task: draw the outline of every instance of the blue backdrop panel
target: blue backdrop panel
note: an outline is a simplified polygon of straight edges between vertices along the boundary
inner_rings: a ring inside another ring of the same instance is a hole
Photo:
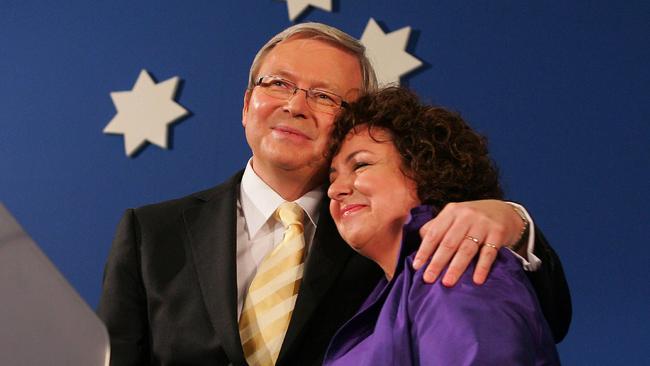
[[[650,295],[647,247],[650,168],[650,2],[579,1],[565,2],[337,0],[332,14],[313,8],[298,20],[326,22],[359,37],[372,16],[389,32],[409,25],[414,29],[408,50],[426,65],[403,80],[427,100],[461,111],[471,124],[490,138],[492,154],[500,165],[508,196],[526,205],[563,260],[574,299],[574,322],[559,351],[565,364],[650,364],[647,349]],[[244,166],[250,154],[241,128],[241,109],[249,65],[259,47],[272,35],[289,25],[286,3],[279,1],[165,1],[57,2],[1,0],[0,5],[0,198],[83,296],[94,307],[98,301],[103,267],[117,222],[124,209],[182,195],[214,185]],[[101,133],[116,113],[109,92],[131,89],[143,67],[159,82],[178,75],[183,81],[176,100],[193,114],[172,127],[170,151],[150,145],[133,158],[125,157],[122,137]]]

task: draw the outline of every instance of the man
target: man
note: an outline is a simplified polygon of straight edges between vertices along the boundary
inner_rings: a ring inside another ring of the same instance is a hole
[[[260,51],[252,64],[241,120],[253,155],[246,168],[221,185],[180,199],[127,211],[119,226],[107,264],[99,313],[109,329],[112,351],[111,365],[172,364],[212,365],[247,364],[319,365],[332,334],[355,312],[381,275],[373,263],[353,252],[340,238],[327,211],[323,188],[329,165],[324,155],[331,127],[338,110],[359,95],[376,87],[374,73],[359,42],[337,29],[319,24],[298,24],[272,38]],[[271,361],[256,360],[256,345],[242,344],[240,316],[259,265],[280,245],[285,227],[274,218],[274,211],[285,202],[297,202],[306,218],[300,224],[306,252],[303,279],[289,309],[290,323],[285,325]],[[442,281],[451,286],[482,245],[501,246],[518,242],[529,218],[519,215],[509,204],[498,201],[480,201],[449,205],[428,225],[420,258],[423,263],[438,246],[430,267],[429,281],[451,260],[451,265]],[[559,260],[539,235],[535,243],[535,252],[543,262],[532,277],[546,316],[560,339],[565,335],[570,316],[570,300]],[[490,250],[480,250],[475,282],[483,282],[493,258]],[[524,265],[535,267],[534,258],[523,245]]]

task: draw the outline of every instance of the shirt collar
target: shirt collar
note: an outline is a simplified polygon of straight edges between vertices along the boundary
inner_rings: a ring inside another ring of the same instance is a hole
[[[269,219],[273,214],[279,205],[285,201],[282,197],[263,181],[254,171],[252,167],[252,159],[249,159],[241,181],[241,205],[248,229],[250,237],[254,237],[260,229]],[[318,220],[320,204],[324,195],[324,189],[321,187],[308,192],[294,202],[301,206],[315,228]]]

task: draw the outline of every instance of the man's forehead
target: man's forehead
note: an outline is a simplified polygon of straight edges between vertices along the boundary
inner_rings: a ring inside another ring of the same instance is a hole
[[[362,86],[360,64],[357,57],[347,50],[332,42],[314,38],[290,38],[279,43],[266,54],[260,65],[258,76],[271,74],[283,77],[299,83],[304,83],[313,88],[322,88],[339,91],[339,93],[349,94],[353,88],[356,95]],[[357,72],[358,77],[349,74],[353,72]],[[347,70],[347,75],[342,73]],[[359,83],[354,83],[355,78]]]

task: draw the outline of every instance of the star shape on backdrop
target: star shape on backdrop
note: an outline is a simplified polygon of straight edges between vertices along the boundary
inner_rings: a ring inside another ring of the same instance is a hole
[[[331,12],[332,10],[332,0],[286,0],[288,8],[289,17],[290,21],[293,21],[310,6],[316,7],[326,11]]]
[[[189,112],[173,100],[180,80],[177,76],[156,84],[147,71],[143,69],[140,73],[131,91],[125,91],[111,92],[110,95],[117,110],[117,113],[104,129],[103,134],[119,134],[124,135],[125,151],[127,156],[131,156],[147,142],[152,143],[167,150],[168,144],[168,126],[187,114]]]
[[[366,53],[371,61],[376,72],[378,80],[380,86],[390,84],[400,84],[400,78],[416,69],[422,65],[421,61],[405,51],[409,39],[411,28],[407,26],[398,30],[386,34],[372,17],[370,19],[361,37],[361,41],[366,48]]]

